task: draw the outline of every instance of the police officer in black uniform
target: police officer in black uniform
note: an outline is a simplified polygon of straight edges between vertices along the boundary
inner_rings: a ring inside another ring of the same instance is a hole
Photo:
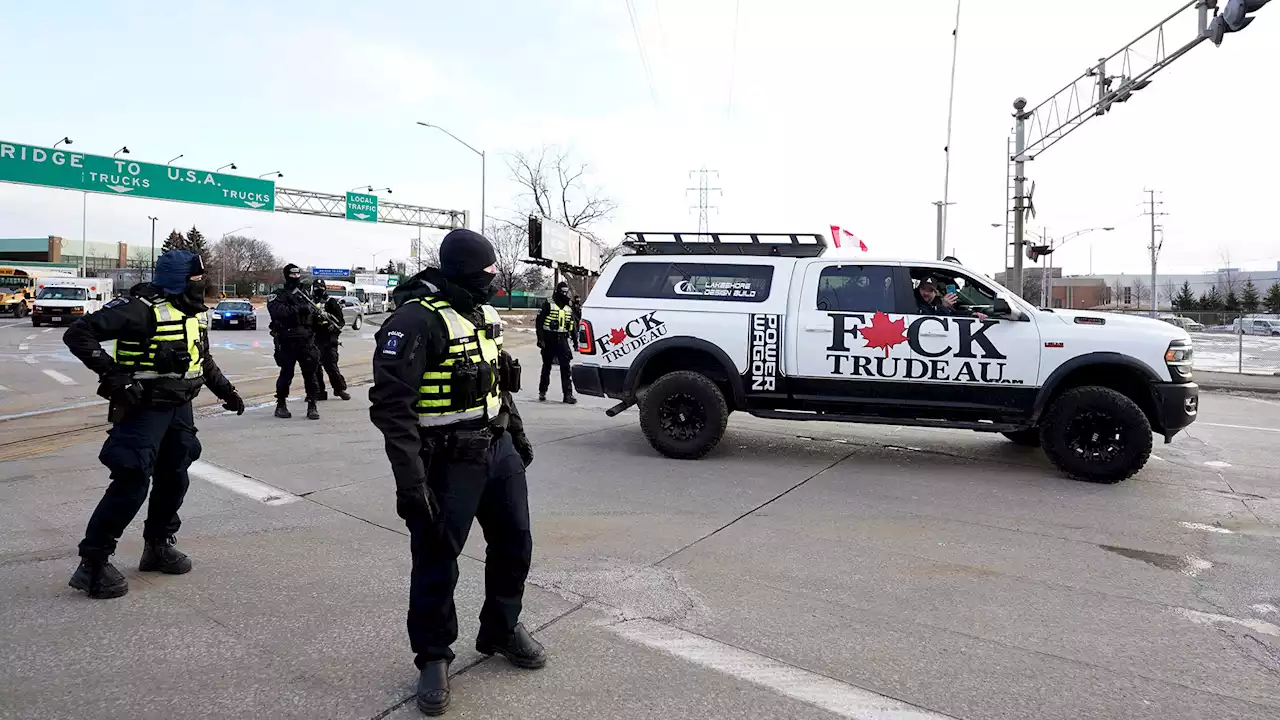
[[[542,647],[518,621],[532,550],[525,467],[532,462],[532,450],[511,395],[519,390],[519,364],[501,349],[501,321],[488,303],[495,274],[493,247],[485,237],[469,230],[452,230],[441,243],[439,269],[428,268],[394,290],[396,309],[376,334],[370,414],[372,422],[381,430],[397,486],[396,507],[410,532],[413,559],[407,628],[419,675],[417,705],[426,714],[441,715],[449,705],[448,668],[458,630],[453,594],[458,574],[457,560],[475,518],[479,521],[486,541],[485,595],[475,648],[484,655],[501,654],[519,668],[540,668],[547,658]]]
[[[325,381],[325,373],[327,373],[335,395],[346,402],[351,397],[347,392],[347,384],[338,367],[340,342],[339,338],[341,331],[345,324],[341,303],[335,298],[328,296],[326,285],[322,279],[316,278],[312,284],[312,297],[319,312],[319,319],[315,327],[315,342],[319,355],[319,369],[316,374],[317,400],[323,401],[328,399]]]
[[[272,295],[268,302],[268,310],[271,318],[270,329],[275,344],[274,359],[281,369],[276,388],[277,405],[274,415],[279,418],[291,418],[291,413],[286,406],[295,365],[300,365],[306,394],[308,419],[320,419],[316,403],[319,392],[316,379],[320,368],[319,353],[315,343],[314,330],[318,314],[315,306],[301,286],[301,269],[291,263],[283,268],[284,287]]]
[[[559,362],[564,404],[574,404],[578,402],[573,394],[570,364],[572,360],[570,338],[576,336],[575,310],[571,305],[571,295],[569,283],[562,281],[556,287],[550,300],[544,301],[535,321],[538,345],[542,352],[542,364],[539,388],[539,401],[545,401],[549,386],[552,363]]]
[[[98,458],[111,471],[111,482],[90,519],[79,549],[81,562],[68,584],[94,598],[118,598],[129,591],[125,578],[109,561],[120,537],[147,498],[149,481],[152,485],[143,534],[145,544],[138,570],[182,575],[193,568],[189,558],[173,546],[180,523],[178,513],[189,485],[187,467],[201,456],[201,445],[197,438],[191,403],[205,383],[223,402],[223,408],[243,415],[244,402],[210,356],[201,258],[192,252],[173,250],[158,257],[152,282],[135,285],[128,296],[119,297],[71,324],[62,338],[73,354],[100,377],[98,394],[110,401],[108,419],[113,423]],[[117,341],[113,358],[100,344],[108,339]]]

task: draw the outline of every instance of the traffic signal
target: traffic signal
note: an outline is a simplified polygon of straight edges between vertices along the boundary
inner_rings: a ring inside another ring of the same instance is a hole
[[[1256,12],[1271,0],[1228,0],[1224,9],[1214,17],[1208,28],[1209,36],[1216,46],[1220,46],[1226,33],[1237,32],[1248,26],[1254,19],[1249,15]]]
[[[1043,257],[1051,253],[1052,251],[1049,245],[1036,245],[1028,244],[1026,251],[1027,258],[1033,262],[1037,262]]]

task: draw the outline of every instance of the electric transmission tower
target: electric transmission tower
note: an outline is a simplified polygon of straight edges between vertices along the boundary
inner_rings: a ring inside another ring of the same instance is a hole
[[[689,172],[690,178],[695,174],[699,177],[698,187],[686,188],[686,192],[698,192],[698,205],[690,206],[690,210],[697,209],[699,217],[698,224],[698,234],[705,234],[709,232],[708,214],[710,210],[718,210],[718,206],[709,204],[709,197],[711,192],[723,193],[721,187],[709,187],[709,175],[715,174],[718,181],[718,171],[709,170],[704,166],[699,170]]]

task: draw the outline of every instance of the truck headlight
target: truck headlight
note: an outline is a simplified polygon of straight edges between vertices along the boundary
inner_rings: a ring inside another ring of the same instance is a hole
[[[1171,342],[1165,354],[1165,360],[1169,370],[1171,378],[1177,381],[1189,381],[1192,376],[1192,367],[1194,350],[1189,340],[1178,339]]]

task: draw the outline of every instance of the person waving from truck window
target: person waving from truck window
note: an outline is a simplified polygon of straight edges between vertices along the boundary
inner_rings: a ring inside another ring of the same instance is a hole
[[[940,293],[934,279],[926,279],[921,281],[915,293],[917,302],[917,314],[928,315],[948,315],[971,316],[981,320],[986,320],[987,316],[983,313],[971,310],[959,304],[959,296],[956,292]]]

